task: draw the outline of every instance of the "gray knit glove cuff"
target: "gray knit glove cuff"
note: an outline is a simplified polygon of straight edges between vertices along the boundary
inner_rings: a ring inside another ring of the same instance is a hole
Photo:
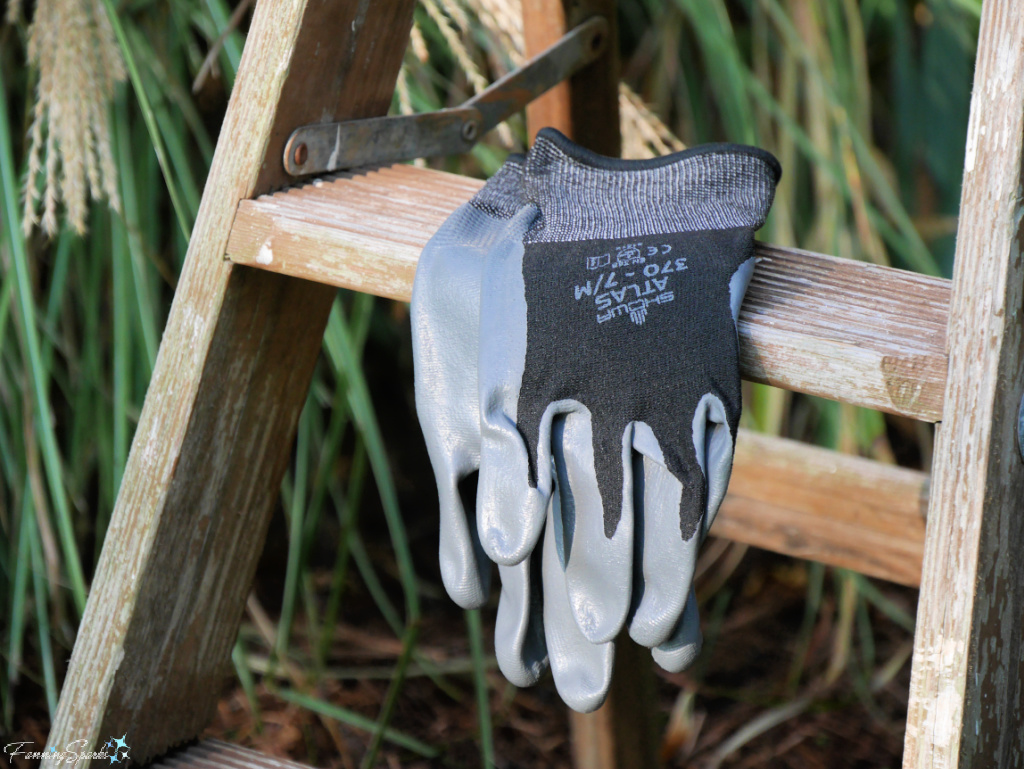
[[[638,237],[657,233],[740,228],[760,229],[768,215],[781,172],[778,161],[769,153],[758,148],[733,144],[711,144],[648,160],[620,160],[599,155],[577,145],[553,128],[542,129],[526,160],[525,195],[541,209],[541,216],[527,235],[529,242],[547,242]]]

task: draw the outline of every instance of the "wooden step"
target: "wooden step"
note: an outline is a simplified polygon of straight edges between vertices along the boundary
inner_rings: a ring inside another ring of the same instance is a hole
[[[286,759],[271,756],[215,739],[207,739],[192,745],[172,751],[162,758],[148,765],[146,769],[310,769],[307,765]]]
[[[932,422],[941,420],[947,363],[945,347],[950,281],[794,249],[758,244],[759,264],[743,307],[739,323],[742,375],[750,380]],[[376,170],[352,172],[240,203],[226,250],[228,259],[246,265],[408,302],[418,257],[424,244],[456,207],[470,198],[483,184],[477,180],[404,164]]]
[[[864,574],[912,586],[920,584],[923,557],[929,481],[927,474],[788,440],[740,430],[728,494],[710,532],[714,535],[793,556],[856,570]]]

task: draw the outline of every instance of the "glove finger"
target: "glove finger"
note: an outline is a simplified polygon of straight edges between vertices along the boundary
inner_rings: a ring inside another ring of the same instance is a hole
[[[492,565],[484,552],[475,528],[475,518],[467,515],[464,500],[475,499],[476,474],[469,475],[460,485],[456,472],[437,473],[437,481],[440,503],[439,558],[442,580],[447,593],[457,605],[465,609],[476,609],[485,604],[489,594]]]
[[[452,218],[426,247],[418,265],[411,308],[415,370],[415,390],[418,415],[438,487],[440,514],[440,560],[443,582],[450,597],[463,608],[478,608],[488,596],[491,567],[484,556],[475,530],[475,519],[467,518],[459,483],[479,468],[480,423],[477,399],[477,361],[479,346],[479,311],[484,259],[477,249],[459,244],[474,238],[457,238],[474,218],[468,207]]]
[[[488,558],[501,565],[513,565],[523,561],[536,546],[543,531],[545,509],[550,496],[550,462],[538,465],[546,470],[533,488],[529,482],[529,464],[526,449],[514,422],[499,414],[491,414],[483,420],[484,441],[482,448],[477,503],[477,527],[481,542]]]
[[[731,425],[722,399],[713,393],[707,393],[702,397],[694,417],[694,442],[697,453],[698,460],[707,480],[707,508],[703,523],[702,538],[706,535],[725,497],[732,469],[734,450],[733,431],[736,425]]]
[[[589,410],[581,408],[554,419],[551,444],[558,485],[558,494],[562,511],[565,573],[568,600],[577,623],[584,636],[592,643],[602,643],[613,640],[622,629],[629,611],[632,581],[633,533],[633,505],[629,459],[631,455],[631,428],[622,437],[624,469],[621,517],[611,537],[606,534],[604,505],[595,468],[592,421]]]
[[[699,529],[687,540],[683,540],[680,525],[680,507],[683,502],[684,488],[681,482],[666,469],[660,445],[649,426],[643,423],[635,423],[634,430],[633,476],[636,520],[635,581],[634,611],[629,624],[629,634],[637,643],[647,647],[655,647],[667,641],[676,629],[685,608],[702,536]]]
[[[509,221],[503,243],[489,251],[484,273],[480,316],[479,389],[481,444],[481,465],[477,508],[478,530],[485,551],[492,560],[503,565],[513,565],[525,559],[537,544],[544,528],[544,519],[551,486],[548,442],[545,435],[540,436],[537,464],[531,467],[529,453],[516,424],[519,395],[523,379],[526,351],[526,304],[522,272],[523,236],[538,213],[536,207],[528,206]]]
[[[743,300],[756,266],[756,258],[752,257],[743,262],[733,275],[730,281],[730,311],[734,321],[734,325],[738,325],[738,319]]]
[[[611,684],[614,660],[614,642],[593,644],[580,632],[566,590],[566,576],[559,551],[560,539],[555,533],[561,512],[558,491],[553,495],[551,511],[547,519],[543,548],[543,602],[544,630],[551,668],[556,688],[565,703],[578,712],[590,712],[598,708],[605,700]]]
[[[548,666],[548,653],[545,640],[541,585],[540,552],[512,567],[498,566],[502,586],[495,626],[495,652],[499,668],[508,681],[519,688],[534,685]]]
[[[691,586],[684,612],[670,638],[652,650],[652,656],[656,663],[668,672],[679,672],[690,666],[700,653],[702,646],[702,639],[696,595]]]

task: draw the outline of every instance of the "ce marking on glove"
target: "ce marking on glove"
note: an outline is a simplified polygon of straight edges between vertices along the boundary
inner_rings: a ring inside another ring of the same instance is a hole
[[[592,271],[608,267],[622,269],[633,265],[644,264],[647,257],[653,257],[670,254],[672,247],[669,243],[658,246],[646,246],[646,258],[643,253],[645,248],[642,242],[638,242],[616,246],[616,254],[614,264],[610,252],[597,256],[587,257],[586,262],[587,269]]]

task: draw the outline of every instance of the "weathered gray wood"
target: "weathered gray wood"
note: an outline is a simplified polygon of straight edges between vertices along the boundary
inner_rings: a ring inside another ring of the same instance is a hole
[[[97,746],[112,735],[127,734],[133,760],[142,761],[200,733],[213,712],[282,476],[334,293],[330,287],[240,267],[222,258],[239,201],[286,184],[281,155],[286,136],[300,123],[383,114],[389,104],[411,23],[412,1],[263,0],[258,4],[162,344],[48,742],[59,747],[78,739]]]
[[[802,443],[741,430],[738,436],[734,466],[727,497],[710,531],[713,535],[797,557],[846,568],[902,584],[920,584],[928,494],[928,474],[840,453]]]
[[[214,739],[209,739],[179,750],[175,751],[150,765],[147,769],[310,769],[307,765],[285,759],[266,755],[259,752]]]
[[[1018,0],[986,0],[983,10],[967,143],[949,329],[949,368],[944,415],[937,439],[916,634],[904,760],[904,767],[1024,767],[1024,557],[1024,467],[1015,442],[1017,410],[1024,387],[1024,139],[1024,13]]]
[[[660,714],[657,695],[657,683],[649,650],[639,646],[624,633],[616,640],[615,669],[609,696],[604,705],[593,713],[583,714],[570,711],[570,723],[573,759],[576,769],[649,769],[660,765]]]
[[[928,421],[941,419],[946,366],[945,342],[950,281],[858,262],[762,244],[758,245],[759,263],[740,316],[741,366],[744,378]],[[426,241],[454,209],[469,199],[483,183],[454,175],[406,166],[349,174],[241,203],[226,252],[233,261],[408,302],[419,254]]]

